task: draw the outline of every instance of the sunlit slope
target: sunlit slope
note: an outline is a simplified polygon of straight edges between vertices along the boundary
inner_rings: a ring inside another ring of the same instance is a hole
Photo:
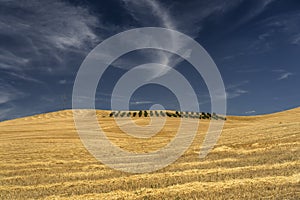
[[[218,143],[210,154],[205,159],[199,160],[199,150],[209,124],[209,120],[200,120],[200,127],[194,142],[187,152],[173,164],[157,172],[145,174],[129,174],[113,170],[105,166],[95,159],[83,146],[74,127],[72,111],[68,110],[1,122],[0,129],[0,199],[36,199],[40,198],[54,199],[144,199],[250,199],[268,198],[273,199],[299,199],[300,169],[300,107],[288,111],[267,115],[247,117],[227,117],[224,129]],[[165,127],[151,139],[136,139],[121,132],[112,118],[108,117],[110,111],[97,111],[97,116],[109,139],[117,145],[129,151],[144,152],[152,151],[160,148],[167,144],[176,134],[180,118],[167,118]],[[137,124],[145,125],[149,122],[149,118],[141,117],[135,119]],[[91,111],[81,110],[81,115],[89,115]],[[198,119],[190,119],[192,123]]]

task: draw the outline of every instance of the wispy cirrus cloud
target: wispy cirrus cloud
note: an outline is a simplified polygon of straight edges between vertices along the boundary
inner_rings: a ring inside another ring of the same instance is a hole
[[[140,105],[149,104],[153,104],[153,102],[151,101],[133,101],[131,102],[130,103],[130,104],[135,105]]]
[[[239,82],[236,83],[230,84],[225,85],[226,92],[226,96],[222,93],[216,97],[220,99],[224,99],[226,98],[228,100],[237,98],[241,96],[249,93],[249,91],[245,89],[244,88],[245,85],[249,83],[249,81],[247,80]],[[198,102],[200,103],[200,105],[209,103],[211,100],[211,99],[210,95],[206,94],[204,95],[198,95],[198,98],[202,101]]]
[[[17,99],[20,99],[26,96],[27,95],[23,92],[18,90],[9,84],[1,82],[0,89],[0,104],[4,104]]]
[[[228,92],[227,93],[227,97],[228,99],[232,99],[240,96],[244,94],[247,94],[248,92],[248,91],[240,89],[235,89],[235,90]]]
[[[8,69],[17,70],[21,68],[26,66],[26,64],[30,61],[28,58],[24,58],[20,56],[15,55],[14,52],[12,52],[8,50],[4,49],[0,49],[0,69]]]
[[[294,73],[287,71],[284,69],[276,69],[271,71],[279,75],[277,76],[276,80],[280,80],[278,81],[282,80],[287,79],[291,76],[295,74]]]
[[[254,110],[249,110],[251,111],[246,111],[245,114],[253,114],[257,112]]]
[[[291,43],[296,45],[300,45],[300,34],[296,34],[298,35],[292,36],[291,41]]]
[[[65,2],[56,0],[52,1],[47,0],[42,2],[31,0],[20,1],[22,2],[10,1],[0,1],[1,10],[0,15],[0,34],[1,38],[0,51],[0,68],[4,69],[15,70],[45,69],[47,66],[56,69],[60,69],[66,66],[66,54],[73,52],[81,53],[87,52],[92,45],[100,40],[99,36],[94,33],[93,28],[97,26],[99,22],[95,16],[90,15],[87,9],[73,6]]]
[[[19,116],[26,115],[40,109],[44,110],[48,107],[42,101],[38,102],[38,97],[47,94],[50,90],[49,82],[52,78],[49,77],[68,72],[72,68],[78,64],[91,49],[97,43],[102,40],[102,34],[98,35],[95,31],[95,27],[106,29],[100,22],[98,17],[91,14],[86,7],[75,6],[65,1],[55,0],[35,1],[37,0],[25,0],[20,2],[14,1],[0,1],[0,99],[1,111],[0,118]],[[35,107],[24,111],[25,108],[18,106],[17,100],[19,101],[31,95],[36,96],[33,100]],[[54,103],[48,106],[55,106]],[[37,108],[38,103],[41,107]],[[45,94],[41,93],[45,90]],[[39,91],[32,91],[37,89]]]
[[[240,20],[238,24],[239,25],[243,24],[247,22],[260,14],[272,3],[276,1],[277,0],[255,0],[257,1],[252,1],[252,9],[249,9],[243,16]],[[240,2],[246,2],[245,0],[243,1]]]
[[[40,84],[44,82],[42,81],[27,75],[24,72],[20,71],[15,72],[13,71],[4,71],[5,74],[9,76],[14,77],[14,79],[15,79],[31,82],[38,83]]]
[[[300,27],[300,12],[298,11],[291,11],[291,12],[275,15],[265,19],[261,21],[258,25],[267,29],[265,34],[268,34],[268,36],[272,36],[276,35],[277,37],[280,36],[280,41],[283,41],[289,44],[299,45],[300,43],[300,33],[299,35]]]
[[[163,4],[156,0],[143,0],[139,1],[129,0],[123,0],[125,7],[133,17],[137,21],[143,26],[157,26],[179,31],[183,31],[192,37],[196,37],[198,33],[199,26],[199,22],[207,17],[213,13],[217,10],[227,11],[227,9],[231,8],[233,4],[229,3],[220,5],[218,3],[219,1],[209,4],[211,5],[204,4],[199,8],[199,4],[198,5],[198,10],[196,11],[193,9],[195,6],[184,5],[188,7],[190,11],[183,14],[189,13],[191,15],[185,17],[174,15],[173,5],[183,7],[175,3],[167,6]],[[167,66],[174,67],[183,61],[182,57],[175,56],[167,52],[159,51],[153,51],[147,55],[153,58],[151,62],[159,63]],[[169,72],[170,68],[156,68],[151,70],[153,75],[148,79],[153,79],[164,75]],[[180,44],[172,34],[170,34],[171,43],[174,51],[184,48],[184,44]],[[125,66],[121,63],[127,60],[124,60],[118,63],[119,66]],[[189,50],[186,50],[186,55],[190,54]],[[187,28],[187,25],[191,25],[191,23],[193,27]]]
[[[293,73],[287,72],[284,73],[280,75],[281,76],[277,78],[277,80],[281,80],[289,78],[292,74],[293,76]]]
[[[202,25],[207,18],[212,17],[216,20],[222,20],[223,16],[240,5],[244,3],[244,1],[237,0],[223,1],[225,0],[206,1],[176,2],[167,5],[155,0],[143,0],[139,1],[129,0],[123,0],[125,7],[133,17],[137,21],[143,26],[158,26],[181,31],[192,37],[197,37],[202,28]],[[234,23],[232,27],[236,27],[245,23],[263,12],[274,0],[262,0],[252,2],[252,6],[240,20]],[[151,52],[157,58],[155,62],[174,67],[184,60],[165,52]],[[166,74],[170,70],[161,68],[162,69],[154,69],[154,75],[150,78],[155,78]],[[171,44],[174,44],[174,49],[178,49],[183,48],[182,44],[177,43],[174,39]],[[183,10],[178,10],[179,6]],[[122,66],[121,61],[118,65]],[[170,38],[172,38],[171,34]]]
[[[143,0],[139,1],[129,0],[123,0],[127,9],[134,18],[144,26],[157,26],[166,28],[174,30],[178,30],[178,28],[168,9],[164,7],[161,3],[155,0]],[[173,55],[169,53],[161,51],[151,51],[152,57],[156,57],[155,62],[164,65],[174,67],[183,60],[178,58],[174,59]],[[155,68],[151,71],[153,71],[153,76],[148,79],[153,79],[162,76],[170,70],[167,68]],[[171,42],[173,46],[173,50],[182,48],[182,44],[178,43],[174,37],[174,35],[170,34]],[[151,12],[145,12],[146,10]]]
[[[6,108],[0,109],[0,121],[7,118],[9,115],[10,117],[10,113],[13,109],[11,106],[10,108]]]
[[[242,81],[234,84],[228,84],[226,87],[226,91],[227,99],[232,99],[243,95],[249,93],[247,90],[243,89],[243,86],[249,83],[249,81],[248,80],[244,80],[246,81]]]

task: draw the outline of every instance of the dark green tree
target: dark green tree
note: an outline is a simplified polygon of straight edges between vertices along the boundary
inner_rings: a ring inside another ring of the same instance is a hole
[[[140,118],[143,114],[142,110],[141,109],[138,114]]]
[[[166,112],[166,114],[168,117],[172,117],[172,114],[168,112]]]
[[[144,117],[147,117],[148,115],[147,111],[145,109],[144,113]]]
[[[149,112],[151,117],[153,117],[153,111],[151,109],[150,112]]]
[[[188,118],[188,112],[183,112],[183,116],[184,118]]]
[[[209,119],[211,118],[211,114],[210,113],[206,113]]]
[[[177,111],[176,110],[176,115],[179,117],[181,117],[181,114]]]
[[[159,113],[156,109],[155,114],[158,118],[159,117]]]
[[[114,116],[115,112],[111,112],[109,116],[112,117]]]

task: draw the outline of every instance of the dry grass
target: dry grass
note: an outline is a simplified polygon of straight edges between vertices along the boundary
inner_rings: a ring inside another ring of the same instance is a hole
[[[156,172],[144,174],[130,174],[113,170],[100,163],[91,156],[83,146],[74,127],[72,111],[62,111],[2,122],[0,124],[0,199],[142,199],[300,199],[300,193],[299,189],[300,181],[300,107],[292,110],[269,115],[250,117],[228,117],[220,139],[212,152],[204,160],[198,160],[199,150],[208,126],[208,120],[202,120],[195,141],[185,154],[174,163],[167,167]],[[154,137],[150,139],[136,139],[122,133],[111,118],[102,116],[107,115],[108,111],[98,111],[97,115],[108,136],[115,144],[130,151],[146,152],[155,150],[167,144],[174,135],[174,131],[178,126],[178,118],[168,118],[166,126]],[[148,119],[142,118],[136,118],[138,124],[148,124]],[[87,114],[88,110],[81,113]]]

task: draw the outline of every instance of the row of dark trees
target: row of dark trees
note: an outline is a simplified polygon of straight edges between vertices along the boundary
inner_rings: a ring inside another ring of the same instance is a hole
[[[177,111],[173,112],[165,111],[151,111],[153,110],[148,111],[144,110],[139,110],[141,111],[113,111],[108,115],[111,117],[149,117],[147,116],[154,117],[152,116],[161,117],[173,117],[178,118],[176,117],[183,118],[203,119],[207,119],[226,120],[226,118],[222,116],[220,116],[215,113],[212,114],[203,112],[187,112]]]

